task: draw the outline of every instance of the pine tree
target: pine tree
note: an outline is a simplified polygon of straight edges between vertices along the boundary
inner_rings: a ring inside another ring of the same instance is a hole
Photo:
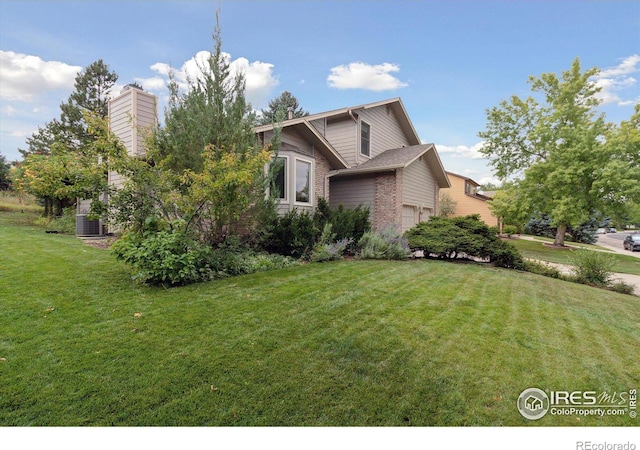
[[[262,116],[259,120],[259,124],[264,125],[276,123],[282,118],[288,118],[288,113],[292,112],[293,118],[301,118],[310,114],[300,106],[296,97],[288,91],[284,91],[280,96],[270,101],[269,100],[268,109],[262,109],[261,112]]]

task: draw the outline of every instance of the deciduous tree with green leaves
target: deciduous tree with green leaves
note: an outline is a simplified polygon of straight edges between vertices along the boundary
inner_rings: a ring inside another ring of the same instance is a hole
[[[61,215],[63,208],[73,205],[77,197],[93,198],[99,194],[92,190],[96,185],[105,186],[107,175],[93,146],[96,137],[88,121],[88,116],[106,119],[108,112],[108,98],[110,91],[117,80],[117,75],[100,59],[79,72],[75,79],[74,89],[67,102],[60,104],[61,112],[60,117],[49,122],[42,127],[27,140],[28,149],[19,151],[25,156],[15,181],[17,187],[43,199],[45,203],[45,216]],[[97,184],[97,177],[102,180]]]
[[[544,73],[539,78],[530,77],[529,81],[533,92],[542,94],[540,102],[532,97],[524,99],[514,96],[487,111],[487,129],[478,134],[486,143],[480,151],[489,158],[497,176],[503,180],[520,178],[518,188],[530,213],[543,212],[552,217],[557,229],[554,244],[560,246],[564,245],[564,236],[568,226],[584,222],[597,207],[607,200],[596,187],[606,175],[602,171],[611,155],[606,151],[604,143],[608,128],[603,114],[597,114],[595,109],[599,103],[596,95],[599,89],[591,79],[598,73],[598,68],[581,71],[580,61],[576,58],[569,70],[562,73],[560,77],[554,73]]]

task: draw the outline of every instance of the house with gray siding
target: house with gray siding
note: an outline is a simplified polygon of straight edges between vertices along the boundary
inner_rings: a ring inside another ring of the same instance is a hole
[[[399,97],[388,100],[335,110],[287,120],[279,124],[281,145],[276,157],[279,169],[275,185],[277,192],[279,211],[284,212],[291,210],[313,210],[321,197],[326,198],[331,206],[336,207],[341,204],[347,207],[369,206],[372,225],[376,230],[391,226],[402,232],[438,213],[439,190],[451,186],[434,144],[422,144]],[[255,129],[262,143],[267,144],[274,136],[274,125],[263,125]]]

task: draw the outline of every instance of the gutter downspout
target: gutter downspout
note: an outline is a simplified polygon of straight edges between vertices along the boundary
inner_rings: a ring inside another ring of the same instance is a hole
[[[357,123],[358,125],[358,120],[353,113],[353,112],[350,108],[348,111],[348,115],[349,115],[356,125],[355,136],[356,147],[355,152],[355,165],[357,166],[359,165],[358,138],[358,130]]]

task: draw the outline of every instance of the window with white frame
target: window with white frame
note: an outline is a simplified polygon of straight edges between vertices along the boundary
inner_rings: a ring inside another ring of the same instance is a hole
[[[312,165],[310,161],[303,160],[296,158],[295,163],[295,201],[298,203],[311,203],[312,185],[311,179],[312,175]]]
[[[365,156],[370,157],[370,137],[371,129],[370,125],[363,121],[361,121],[360,126],[360,153]]]
[[[288,174],[287,166],[288,158],[280,156],[273,159],[272,167],[273,175],[271,188],[274,198],[283,201],[287,201],[287,172]]]

